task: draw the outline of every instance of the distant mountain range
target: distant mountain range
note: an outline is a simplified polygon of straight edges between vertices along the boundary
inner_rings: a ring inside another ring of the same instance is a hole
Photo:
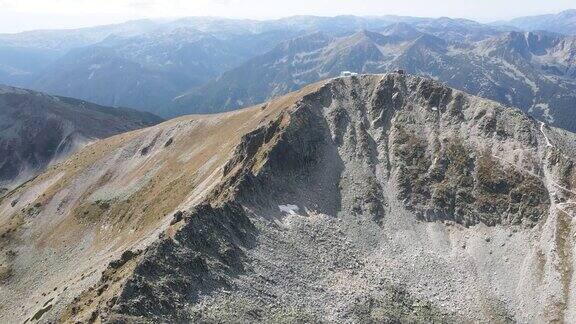
[[[159,123],[163,119],[151,114],[130,109],[105,107],[80,100],[49,95],[29,90],[0,85],[0,197],[6,189],[14,187],[38,174],[51,164],[63,159],[93,141],[121,133],[153,125]]]
[[[402,69],[409,73],[429,76],[442,81],[453,87],[509,105],[520,107],[538,118],[567,129],[576,130],[576,111],[573,106],[576,101],[576,37],[543,32],[507,32],[475,42],[463,42],[451,41],[422,32],[407,24],[398,24],[385,28],[379,32],[363,31],[345,37],[334,37],[321,33],[311,34],[284,42],[268,53],[255,57],[239,67],[225,73],[217,79],[198,89],[178,98],[174,106],[167,108],[162,114],[182,114],[230,110],[264,101],[274,96],[292,91],[314,81],[338,76],[343,70],[361,73],[379,73]]]
[[[535,117],[570,130],[576,130],[572,105],[574,101],[576,48],[574,38],[574,10],[551,15],[520,18],[509,21],[484,24],[464,19],[390,16],[374,17],[341,16],[333,17],[299,16],[266,21],[195,17],[166,21],[142,20],[121,24],[69,30],[52,30],[0,35],[0,82],[89,101],[108,106],[126,106],[151,112],[165,117],[230,110],[263,101],[299,88],[308,83],[337,76],[343,71],[374,73],[403,69],[410,73],[430,76],[457,88],[510,105],[518,106]]]
[[[225,39],[189,28],[179,28],[174,30],[126,38],[111,36],[97,45],[74,49],[44,69],[29,86],[35,89],[67,96],[76,97],[106,105],[136,107],[150,111],[159,110],[174,97],[191,88],[198,87],[215,78],[222,73],[240,64],[257,53],[262,53],[278,42],[294,35],[289,32],[271,32],[238,36],[230,35]]]
[[[509,21],[502,21],[494,23],[495,26],[512,26],[524,30],[529,31],[542,30],[566,34],[572,35],[576,35],[576,9],[563,11],[557,14],[550,14],[515,18]]]

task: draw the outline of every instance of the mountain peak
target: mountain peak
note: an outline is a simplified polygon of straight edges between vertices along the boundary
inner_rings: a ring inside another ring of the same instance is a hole
[[[519,267],[538,278],[544,275],[560,282],[568,275],[560,267],[541,268],[541,258],[531,258],[540,251],[548,258],[558,257],[569,232],[557,233],[553,225],[570,219],[560,212],[572,204],[574,185],[567,181],[576,171],[560,167],[572,161],[566,149],[571,138],[532,119],[514,109],[449,88],[442,83],[416,76],[393,73],[382,75],[363,75],[325,80],[269,102],[235,112],[206,116],[188,116],[95,143],[0,200],[0,220],[21,219],[12,224],[4,241],[15,254],[5,266],[13,269],[8,282],[22,298],[5,300],[4,309],[19,309],[14,314],[36,314],[40,299],[60,311],[63,321],[85,321],[91,318],[123,322],[135,318],[165,322],[208,321],[215,313],[220,321],[256,320],[251,307],[237,307],[237,300],[265,305],[272,295],[282,299],[282,309],[268,309],[258,314],[257,321],[270,322],[309,299],[306,318],[320,318],[330,311],[333,303],[354,309],[361,303],[361,310],[334,314],[336,322],[362,317],[366,312],[400,298],[402,307],[415,307],[430,299],[415,292],[397,293],[405,286],[418,286],[424,274],[437,276],[438,280],[425,279],[428,293],[442,296],[442,303],[427,306],[431,313],[407,315],[394,307],[390,316],[399,320],[449,322],[456,318],[481,322],[501,315],[486,314],[475,298],[464,298],[471,291],[499,292],[508,311],[501,318],[548,318],[544,310],[557,304],[555,300],[540,305],[512,307],[564,293],[564,286],[535,283],[518,294],[516,289],[526,278],[517,275]],[[333,289],[333,277],[346,273],[344,287],[363,278],[378,277],[378,294],[366,299],[364,290],[334,290],[329,295],[316,293]],[[554,232],[562,239],[545,241],[552,246],[542,251],[537,243]],[[492,256],[502,242],[519,253]],[[484,253],[453,252],[473,246]],[[38,273],[37,268],[55,260],[59,263]],[[50,246],[50,258],[34,247]],[[24,284],[42,276],[39,287]],[[562,183],[567,192],[556,190],[553,183]],[[512,288],[503,290],[500,279]],[[115,242],[113,251],[105,242]],[[389,260],[399,261],[390,268]]]
[[[533,31],[527,32],[511,31],[505,33],[498,37],[485,41],[483,46],[487,47],[507,55],[513,53],[517,53],[525,57],[528,57],[533,54],[544,54],[550,48],[554,46],[561,41],[562,37],[555,33],[544,31]]]
[[[385,39],[383,35],[379,33],[367,30],[368,29],[362,29],[351,36],[351,38],[358,40],[362,40],[364,39],[369,40],[376,43],[380,43],[381,42]]]
[[[421,34],[411,42],[410,47],[412,49],[423,50],[427,50],[429,49],[438,52],[444,52],[446,47],[447,43],[446,41],[440,38],[433,35],[427,34]]]

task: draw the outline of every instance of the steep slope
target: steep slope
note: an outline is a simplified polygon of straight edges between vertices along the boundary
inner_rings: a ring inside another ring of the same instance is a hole
[[[193,116],[172,120],[153,127],[119,135],[93,144],[73,155],[66,161],[49,168],[46,172],[5,195],[0,201],[0,258],[2,283],[0,321],[24,320],[42,316],[44,307],[52,308],[52,317],[83,290],[94,284],[107,264],[127,250],[144,247],[157,239],[157,235],[165,230],[177,210],[185,210],[205,200],[208,194],[223,181],[222,169],[241,140],[242,135],[279,118],[282,109],[299,99],[301,95],[295,94],[294,99],[288,98],[268,105],[267,109],[256,108],[221,116]]]
[[[215,112],[233,109],[258,102],[299,88],[303,84],[338,75],[345,70],[361,73],[378,73],[402,69],[410,73],[428,76],[445,82],[450,86],[509,105],[519,107],[536,118],[571,131],[576,131],[574,103],[576,99],[576,77],[574,70],[576,55],[576,38],[545,32],[526,33],[510,32],[480,41],[463,43],[451,42],[436,36],[416,31],[410,25],[397,25],[383,30],[383,34],[364,31],[347,37],[331,38],[319,43],[310,41],[310,48],[300,49],[285,44],[266,54],[253,59],[194,92],[176,98],[173,107],[165,108],[175,115],[191,112]],[[314,36],[299,38],[305,40]]]
[[[4,86],[0,86],[0,187],[3,194],[6,189],[13,187],[27,180],[41,172],[49,165],[68,156],[91,141],[155,124],[161,121],[160,117],[127,109],[105,107],[74,99],[52,96],[28,90]]]
[[[452,89],[434,81],[412,76],[389,74],[340,78],[316,84],[262,105],[226,114],[185,117],[97,142],[8,195],[0,202],[3,260],[2,321],[43,320],[123,322],[428,322],[571,322],[575,320],[574,252],[575,170],[576,135],[544,125],[511,108]]]

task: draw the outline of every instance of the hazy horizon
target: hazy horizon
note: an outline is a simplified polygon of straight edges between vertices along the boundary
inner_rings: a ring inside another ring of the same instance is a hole
[[[162,1],[158,0],[86,0],[82,1],[64,0],[56,0],[48,3],[41,0],[0,0],[0,33],[13,33],[41,29],[71,29],[118,23],[140,19],[175,19],[192,16],[204,16],[240,19],[268,20],[298,15],[331,16],[345,15],[368,16],[379,16],[392,15],[436,18],[440,17],[463,18],[483,22],[511,19],[517,17],[556,13],[575,7],[574,1],[554,0],[544,3],[538,0],[501,2],[494,0],[462,2],[457,0],[445,0],[429,2],[423,0],[387,1],[368,0],[353,2],[341,2],[336,4],[327,0],[294,0],[289,3],[276,4],[267,6],[259,4],[257,0],[201,0],[192,2],[179,0]]]

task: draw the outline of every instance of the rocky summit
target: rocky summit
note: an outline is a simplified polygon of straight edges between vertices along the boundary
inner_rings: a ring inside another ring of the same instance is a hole
[[[299,91],[247,109],[217,115],[188,116],[98,141],[0,198],[0,322],[123,322],[276,323],[325,322],[329,323],[576,322],[575,250],[576,176],[576,135],[535,120],[517,109],[461,92],[429,79],[394,73],[337,78],[310,85]]]

